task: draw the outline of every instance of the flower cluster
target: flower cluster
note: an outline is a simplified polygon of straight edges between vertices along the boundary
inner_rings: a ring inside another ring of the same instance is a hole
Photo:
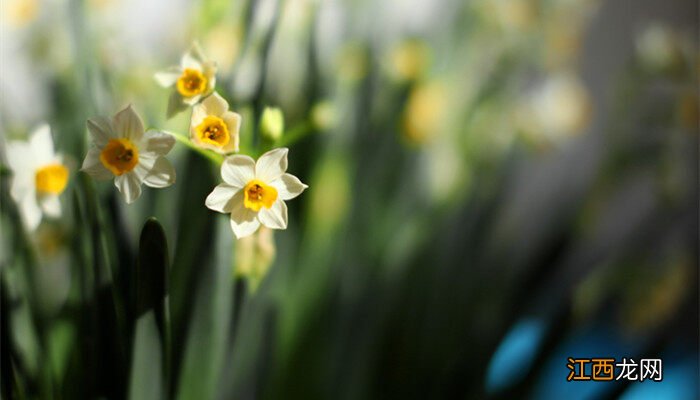
[[[196,43],[182,58],[180,65],[155,74],[156,82],[172,90],[166,116],[170,117],[188,107],[192,108],[188,139],[180,135],[158,130],[145,130],[142,121],[130,104],[111,118],[99,116],[88,119],[87,126],[91,141],[91,146],[84,159],[81,170],[97,180],[114,179],[114,184],[129,205],[137,200],[142,192],[142,184],[152,188],[164,188],[175,184],[176,174],[173,165],[166,157],[179,139],[201,153],[212,152],[220,155],[210,158],[220,163],[222,183],[215,187],[204,204],[214,211],[230,214],[232,231],[238,239],[256,232],[261,225],[271,229],[287,229],[287,208],[284,201],[295,198],[308,187],[297,178],[286,172],[288,148],[278,148],[268,151],[256,161],[247,155],[239,154],[239,135],[242,119],[239,114],[230,110],[228,102],[215,91],[217,64],[207,58]],[[9,165],[14,174],[11,194],[20,206],[20,212],[29,229],[37,228],[43,214],[50,216],[60,216],[60,202],[58,197],[67,185],[69,172],[60,155],[54,154],[52,138],[48,126],[42,126],[32,134],[28,143],[12,142],[8,144]],[[280,138],[283,128],[283,117],[280,109],[267,109],[263,119],[270,120],[263,124],[265,137]]]

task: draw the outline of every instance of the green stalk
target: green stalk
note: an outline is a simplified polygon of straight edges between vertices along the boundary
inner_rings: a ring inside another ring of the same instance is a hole
[[[183,144],[192,150],[207,158],[211,161],[217,166],[221,166],[223,162],[223,157],[201,148],[192,143],[190,139],[183,135],[177,133],[171,132],[166,131],[165,133],[172,135],[177,141]]]

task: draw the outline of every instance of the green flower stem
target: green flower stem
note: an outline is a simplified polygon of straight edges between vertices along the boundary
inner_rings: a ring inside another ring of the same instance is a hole
[[[284,135],[275,143],[275,147],[286,147],[291,145],[299,141],[315,131],[313,125],[309,122],[305,122],[300,124],[284,133]]]
[[[165,132],[171,135],[179,142],[183,144],[192,150],[207,158],[218,166],[222,164],[224,159],[222,156],[196,146],[189,138],[183,135],[172,132]]]

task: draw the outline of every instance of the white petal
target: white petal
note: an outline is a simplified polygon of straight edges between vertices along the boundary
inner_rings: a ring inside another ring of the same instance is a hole
[[[155,153],[162,156],[167,154],[171,150],[174,145],[176,140],[172,135],[163,132],[152,130],[150,130],[145,133],[146,145],[146,151]]]
[[[193,106],[194,105],[198,103],[202,96],[201,94],[198,94],[191,97],[182,97],[182,100],[185,105]]]
[[[32,155],[31,149],[28,143],[19,141],[12,141],[7,143],[6,148],[6,153],[8,164],[15,174],[20,171],[34,170],[35,164]]]
[[[206,57],[205,57],[201,48],[198,43],[193,43],[188,52],[184,54],[181,60],[181,66],[184,68],[191,68],[196,69],[202,71],[202,63],[206,61]]]
[[[42,124],[31,133],[29,142],[33,159],[39,164],[51,163],[54,158],[54,154],[53,141],[49,125],[45,124]]]
[[[287,169],[287,160],[288,148],[278,148],[267,152],[259,158],[256,164],[255,172],[256,178],[266,182],[271,182],[280,177]]]
[[[234,155],[226,158],[224,161],[221,168],[221,175],[223,180],[230,185],[234,187],[241,188],[245,186],[250,181],[255,178],[255,162],[251,157],[243,155]]]
[[[204,75],[207,79],[207,88],[205,93],[210,93],[214,90],[216,83],[216,75],[217,66],[215,62],[205,62],[202,67],[203,67],[202,71]]]
[[[140,183],[149,175],[155,164],[158,157],[155,153],[149,152],[141,152],[138,159],[138,163],[135,167],[131,172],[131,173],[135,174]]]
[[[288,212],[286,204],[282,200],[278,200],[274,202],[271,208],[269,209],[263,207],[258,213],[258,218],[263,225],[271,229],[287,229]]]
[[[61,206],[60,201],[58,196],[52,195],[43,195],[39,200],[41,208],[45,214],[51,217],[60,217],[61,213]]]
[[[110,179],[114,176],[111,171],[104,167],[100,159],[101,150],[95,147],[89,148],[89,150],[84,160],[82,165],[81,170],[89,175],[95,179],[102,180]]]
[[[272,182],[271,185],[277,189],[279,198],[282,200],[288,200],[292,199],[296,197],[304,191],[308,186],[304,184],[295,176],[288,173],[285,173],[279,178]]]
[[[143,181],[147,186],[155,188],[162,188],[170,186],[175,183],[176,177],[175,169],[170,162],[163,156],[157,158],[152,168],[146,176]]]
[[[13,171],[10,193],[12,197],[15,201],[19,202],[26,196],[31,192],[32,196],[35,191],[35,175],[33,170],[26,170],[22,171]]]
[[[107,144],[109,140],[115,136],[113,131],[111,122],[108,118],[99,116],[98,117],[94,117],[87,120],[87,127],[90,135],[94,144],[99,147],[103,147]]]
[[[180,76],[182,75],[182,69],[178,67],[171,67],[154,75],[155,80],[160,86],[165,87],[169,87],[175,84]]]
[[[233,200],[236,193],[240,191],[240,189],[226,184],[221,184],[216,186],[206,199],[205,204],[207,208],[222,213],[231,213],[234,206]]]
[[[201,104],[204,108],[206,114],[208,115],[221,116],[228,110],[229,106],[225,99],[216,92],[204,99]]]
[[[232,203],[233,207],[231,211],[231,226],[235,236],[239,239],[252,234],[259,228],[260,224],[259,220],[257,218],[257,213],[244,207],[243,197],[244,197],[243,191],[239,191],[234,196]]]
[[[42,217],[42,213],[40,208],[36,201],[36,197],[34,192],[30,193],[27,193],[23,199],[18,203],[20,213],[23,221],[25,225],[28,230],[33,231],[38,226],[40,222]]]
[[[128,106],[116,114],[113,119],[113,126],[117,136],[126,138],[136,143],[140,142],[144,132],[143,124],[140,118],[133,109],[131,105]]]
[[[222,118],[227,126],[230,136],[230,141],[224,148],[225,153],[235,152],[239,151],[239,142],[240,140],[239,135],[241,123],[242,119],[240,115],[234,112],[228,111],[223,114]]]
[[[141,188],[140,181],[137,175],[133,172],[129,172],[119,176],[115,176],[115,185],[122,194],[126,202],[129,204],[133,203],[141,194]]]

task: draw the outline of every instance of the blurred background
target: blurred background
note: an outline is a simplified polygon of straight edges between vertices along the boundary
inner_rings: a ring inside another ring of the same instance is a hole
[[[698,71],[698,3],[693,0],[383,0],[240,0],[2,0],[0,11],[0,129],[2,133],[1,238],[2,398],[356,399],[383,398],[687,399],[698,398]],[[289,204],[289,228],[235,242],[226,216],[207,210],[203,201],[220,179],[217,167],[179,143],[169,156],[178,171],[177,184],[162,190],[147,189],[136,203],[126,206],[111,182],[95,182],[78,170],[88,147],[85,119],[97,115],[110,116],[131,102],[149,127],[188,134],[189,111],[165,120],[169,92],[156,84],[152,74],[176,63],[195,40],[218,65],[217,90],[243,118],[241,140],[247,149],[261,145],[258,120],[265,106],[278,106],[285,113],[285,133],[274,145],[290,147],[288,170],[311,187]],[[65,154],[71,167],[69,186],[61,197],[63,217],[45,220],[34,233],[24,230],[9,191],[12,173],[6,166],[5,143],[23,139],[44,120],[51,125],[57,150]],[[567,358],[663,359],[663,382],[567,382]]]

